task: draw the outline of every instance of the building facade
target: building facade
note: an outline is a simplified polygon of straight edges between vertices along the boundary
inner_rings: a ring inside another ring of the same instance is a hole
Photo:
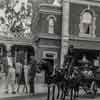
[[[23,0],[0,0],[0,70],[3,71],[6,69],[3,67],[1,67],[1,65],[5,65],[5,60],[7,57],[8,56],[12,56],[13,58],[13,62],[16,63],[16,62],[27,63],[29,62],[29,59],[31,55],[34,55],[33,37],[33,34],[31,30],[32,18],[32,4],[31,0],[30,1],[26,0],[27,1]]]
[[[49,60],[52,64],[53,65],[62,66],[64,58],[64,55],[67,53],[69,45],[73,45],[76,52],[77,53],[79,53],[79,58],[81,59],[84,54],[90,59],[92,58],[92,60],[96,58],[96,56],[100,56],[99,52],[100,50],[100,29],[99,27],[100,23],[99,19],[100,15],[99,8],[100,10],[100,1],[98,0],[46,0],[21,0],[23,1],[17,0],[8,0],[9,2],[4,1],[6,0],[0,0],[0,14],[1,12],[0,19],[0,54],[1,62],[7,55],[7,54],[11,53],[15,60],[14,59],[15,62],[19,60],[20,59],[24,64],[24,62],[28,62],[29,60],[30,55],[35,55],[37,60],[40,61],[41,59],[45,59]],[[23,61],[23,58],[25,58],[25,61]]]
[[[78,60],[79,59],[80,59],[84,56],[82,55],[86,55],[88,59],[92,61],[98,56],[100,56],[99,51],[100,53],[100,36],[99,34],[100,30],[99,26],[100,22],[99,23],[100,11],[99,13],[100,5],[100,1],[98,0],[58,0],[51,1],[51,2],[48,0],[48,2],[43,2],[45,3],[40,4],[40,18],[38,26],[38,33],[37,33],[40,40],[38,46],[38,58],[54,59],[54,63],[61,66],[63,64],[64,56],[67,53],[69,45],[73,45],[76,52],[75,53],[79,54]]]
[[[63,26],[62,33],[64,36],[64,41],[65,45],[67,44],[69,45],[73,45],[75,50],[77,51],[75,52],[79,54],[79,59],[82,58],[83,55],[86,55],[88,59],[92,61],[93,62],[94,58],[95,60],[97,56],[100,56],[100,41],[99,30],[100,32],[99,25],[99,18],[100,14],[99,11],[100,7],[99,4],[100,6],[100,1],[98,0],[90,0],[92,1],[86,0],[76,0],[78,1],[72,0],[64,0],[63,11]],[[68,22],[67,24],[64,22]],[[62,53],[63,55],[63,51],[62,49]],[[67,46],[66,47],[67,49]]]

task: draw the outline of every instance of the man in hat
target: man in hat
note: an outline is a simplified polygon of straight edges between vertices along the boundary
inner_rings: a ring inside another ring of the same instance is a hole
[[[14,89],[15,85],[15,68],[13,66],[13,60],[11,54],[12,53],[7,53],[7,63],[8,71],[7,75],[6,79],[7,77],[6,90],[7,88],[6,93],[10,92],[8,91],[9,89],[9,85],[10,85],[12,90],[12,94],[13,94],[17,93],[15,91],[15,87]]]

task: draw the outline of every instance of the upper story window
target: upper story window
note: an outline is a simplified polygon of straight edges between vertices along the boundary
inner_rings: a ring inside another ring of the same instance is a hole
[[[79,36],[82,37],[95,37],[95,28],[96,30],[95,22],[96,18],[94,12],[89,9],[85,9],[82,13],[80,17],[80,25],[79,23],[80,28],[79,26],[80,30]]]
[[[47,19],[48,21],[48,33],[54,34],[55,33],[54,29],[55,27],[55,23],[56,19],[55,16],[51,15],[50,16],[49,15]]]

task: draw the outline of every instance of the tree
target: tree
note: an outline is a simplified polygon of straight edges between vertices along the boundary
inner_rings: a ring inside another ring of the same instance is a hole
[[[5,22],[6,23],[2,23],[6,26],[7,26],[7,30],[8,28],[10,32],[15,33],[19,33],[21,34],[19,35],[24,34],[23,36],[24,36],[29,33],[31,33],[30,27],[31,29],[32,15],[33,12],[32,11],[32,6],[31,2],[29,2],[26,0],[22,1],[24,0],[4,0],[4,1],[0,7],[3,7],[1,8],[0,9],[1,13],[2,11],[2,15],[0,15],[0,18],[3,18]],[[18,34],[12,34],[15,36]],[[28,2],[25,2],[26,1]],[[8,33],[8,30],[7,31]]]

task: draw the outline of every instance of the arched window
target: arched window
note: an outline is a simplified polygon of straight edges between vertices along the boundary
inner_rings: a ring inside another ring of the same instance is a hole
[[[51,15],[50,16],[49,15],[47,19],[48,21],[48,33],[54,34],[55,33],[54,29],[55,27],[55,23],[56,19],[55,16]]]
[[[95,37],[95,21],[96,19],[94,14],[91,10],[87,9],[85,10],[84,10],[80,17],[80,26],[79,24],[80,28],[80,31],[79,36],[84,37]]]

